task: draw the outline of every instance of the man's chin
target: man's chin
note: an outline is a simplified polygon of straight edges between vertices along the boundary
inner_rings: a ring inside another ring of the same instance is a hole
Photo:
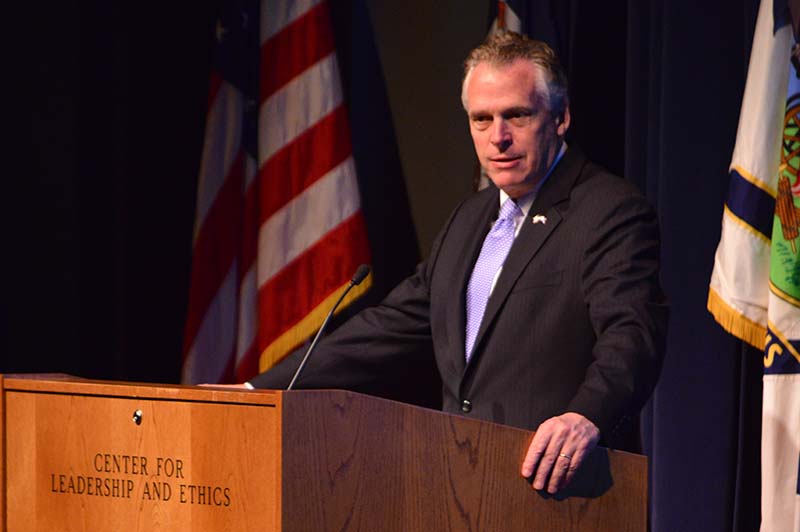
[[[519,176],[510,176],[506,174],[500,173],[501,174],[489,175],[489,178],[497,188],[501,189],[512,198],[516,198],[526,194],[534,189],[535,184],[527,181],[523,178]]]

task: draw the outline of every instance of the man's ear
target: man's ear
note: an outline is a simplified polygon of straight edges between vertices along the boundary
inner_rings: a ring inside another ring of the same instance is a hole
[[[567,105],[564,111],[561,115],[556,117],[557,134],[562,137],[565,135],[569,127],[571,118],[570,113],[569,106]]]

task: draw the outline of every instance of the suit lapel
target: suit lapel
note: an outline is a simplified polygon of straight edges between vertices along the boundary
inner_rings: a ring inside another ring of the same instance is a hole
[[[519,277],[562,220],[562,218],[557,205],[567,200],[585,162],[583,154],[576,148],[569,148],[539,192],[510,251],[494,289],[488,301],[475,342],[476,348],[470,363],[478,358],[482,351],[480,345],[487,330],[496,317],[508,295]],[[537,223],[533,223],[534,216],[544,216],[546,221],[541,220]],[[461,333],[463,339],[464,334],[463,329]],[[470,267],[468,274],[472,272]]]
[[[476,208],[471,221],[464,225],[463,230],[467,232],[460,237],[463,244],[460,256],[456,259],[452,274],[448,300],[454,302],[450,307],[451,315],[447,321],[450,328],[448,336],[455,339],[452,356],[457,373],[463,373],[466,363],[464,350],[465,346],[466,311],[466,290],[472,270],[480,252],[484,240],[499,209],[499,191],[493,188],[485,193],[486,197]]]

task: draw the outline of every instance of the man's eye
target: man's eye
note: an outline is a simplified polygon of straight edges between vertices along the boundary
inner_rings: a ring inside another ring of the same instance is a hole
[[[472,120],[475,127],[479,129],[483,129],[488,128],[492,121],[492,119],[490,116],[475,116]]]
[[[519,127],[525,126],[530,124],[532,118],[530,114],[518,113],[512,115],[508,117],[508,121],[513,125]]]

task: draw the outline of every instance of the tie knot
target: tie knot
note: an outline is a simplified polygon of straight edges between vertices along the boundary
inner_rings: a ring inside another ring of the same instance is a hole
[[[512,198],[507,198],[502,205],[500,211],[498,218],[504,220],[513,220],[514,216],[519,212],[520,212],[520,208]]]

